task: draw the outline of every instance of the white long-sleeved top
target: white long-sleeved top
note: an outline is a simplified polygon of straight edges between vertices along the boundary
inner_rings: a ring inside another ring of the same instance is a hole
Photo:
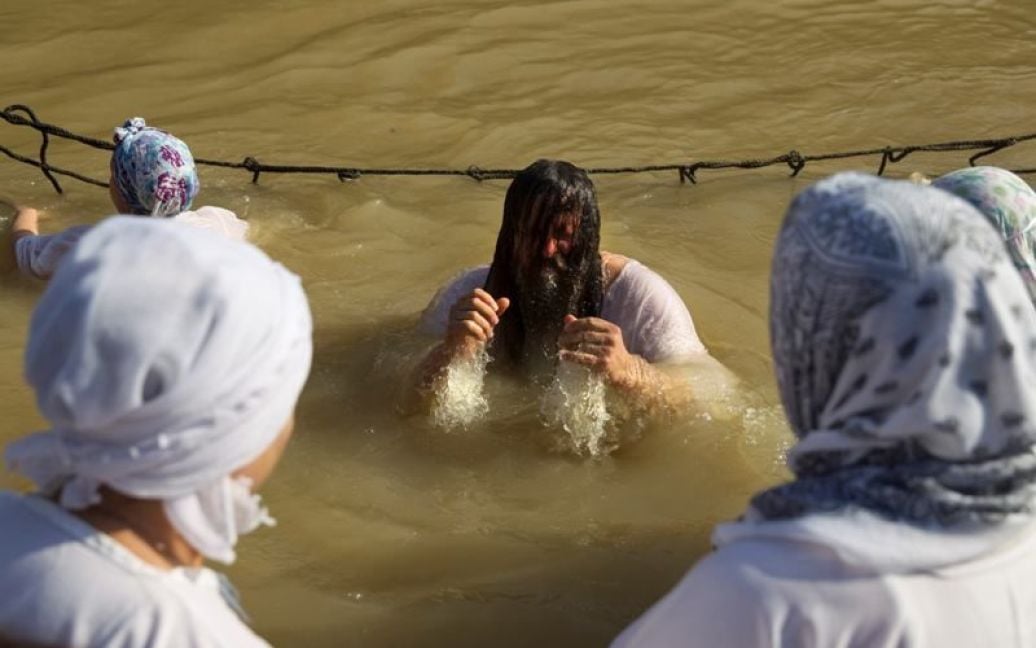
[[[203,648],[261,648],[269,645],[249,629],[227,602],[231,600],[227,581],[208,568],[161,570],[144,562],[117,542],[48,500],[37,496],[0,491],[0,640],[44,646],[135,648],[177,648],[183,646]]]
[[[639,355],[649,362],[676,361],[707,352],[698,336],[691,315],[680,296],[665,279],[636,260],[629,259],[603,296],[601,317],[617,325],[622,331],[624,344],[629,352]],[[489,265],[482,265],[465,271],[441,289],[435,296],[422,315],[421,326],[426,332],[437,337],[444,336],[449,320],[449,311],[456,300],[484,285],[489,271]]]
[[[64,257],[73,250],[78,241],[92,228],[91,224],[72,227],[52,235],[30,235],[19,238],[15,243],[15,254],[18,268],[23,274],[42,279],[49,279],[53,274]],[[219,207],[206,206],[194,211],[182,212],[171,218],[199,228],[212,231],[234,240],[246,240],[249,223],[236,216],[233,212]]]

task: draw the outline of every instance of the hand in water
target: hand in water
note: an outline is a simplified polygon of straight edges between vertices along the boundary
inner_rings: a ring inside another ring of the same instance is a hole
[[[493,336],[494,330],[510,303],[507,297],[496,299],[483,289],[476,289],[457,300],[450,309],[449,323],[446,334],[446,345],[454,350],[475,351],[479,344],[488,342]]]
[[[624,344],[620,327],[603,319],[595,317],[577,318],[567,314],[564,319],[564,327],[558,340],[560,358],[589,367],[594,371],[602,374],[607,382],[614,385],[622,385],[629,381],[637,363],[635,357],[628,352]]]

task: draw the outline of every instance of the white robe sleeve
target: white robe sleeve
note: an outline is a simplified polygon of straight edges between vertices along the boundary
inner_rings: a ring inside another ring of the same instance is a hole
[[[19,238],[15,243],[15,252],[17,267],[25,275],[41,279],[49,279],[56,271],[59,265],[66,255],[70,253],[83,235],[89,230],[91,226],[85,225],[73,227],[52,235],[30,235]]]

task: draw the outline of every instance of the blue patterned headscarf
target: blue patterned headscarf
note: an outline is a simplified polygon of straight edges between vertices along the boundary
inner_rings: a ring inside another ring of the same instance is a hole
[[[821,182],[801,193],[790,206],[776,243],[771,282],[770,330],[778,386],[788,419],[799,440],[788,459],[797,479],[756,496],[752,507],[765,519],[792,519],[809,513],[859,507],[893,520],[928,526],[994,523],[1012,514],[1033,515],[1036,501],[1036,397],[1036,311],[996,232],[974,207],[943,190],[845,172]]]
[[[112,176],[115,189],[134,214],[162,217],[173,216],[189,208],[199,189],[199,182],[192,155],[184,142],[164,131],[147,126],[143,118],[136,117],[126,121],[123,126],[115,129],[114,139],[116,146],[112,158]]]

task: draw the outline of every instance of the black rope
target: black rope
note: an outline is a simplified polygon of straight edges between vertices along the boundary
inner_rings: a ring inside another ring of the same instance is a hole
[[[796,150],[766,159],[726,160],[704,160],[686,164],[672,164],[586,168],[590,175],[633,174],[676,171],[681,183],[696,184],[698,170],[753,169],[785,164],[791,171],[790,177],[796,177],[811,162],[880,156],[877,175],[883,175],[889,164],[900,162],[914,152],[979,151],[967,159],[972,167],[977,160],[1018,144],[1036,139],[1036,133],[1008,137],[979,140],[962,140],[929,144],[865,149],[821,154],[803,154]],[[261,174],[332,174],[342,182],[357,180],[365,176],[465,176],[478,181],[513,178],[520,169],[485,169],[472,165],[465,169],[435,168],[369,168],[326,166],[264,164],[253,156],[247,156],[240,162],[195,158],[196,165],[245,170],[252,174],[252,183],[258,183]],[[42,140],[38,161],[18,154],[0,145],[0,152],[11,159],[40,168],[59,194],[63,191],[54,174],[63,175],[94,185],[107,187],[109,183],[50,165],[46,156],[51,136],[78,142],[97,149],[112,150],[116,147],[112,142],[78,134],[53,124],[39,121],[32,109],[16,103],[0,111],[0,118],[13,125],[29,127],[40,133]],[[1013,169],[1016,174],[1034,174],[1036,168]]]
[[[44,130],[37,128],[41,135],[41,144],[39,152],[39,167],[45,176],[51,183],[54,188],[59,194],[63,193],[63,189],[51,172],[50,168],[47,162],[46,155],[49,144],[49,134]],[[26,113],[31,121],[30,126],[39,127],[40,123],[34,112],[30,107],[20,104],[14,104],[6,108],[4,112],[11,113],[22,112]]]

